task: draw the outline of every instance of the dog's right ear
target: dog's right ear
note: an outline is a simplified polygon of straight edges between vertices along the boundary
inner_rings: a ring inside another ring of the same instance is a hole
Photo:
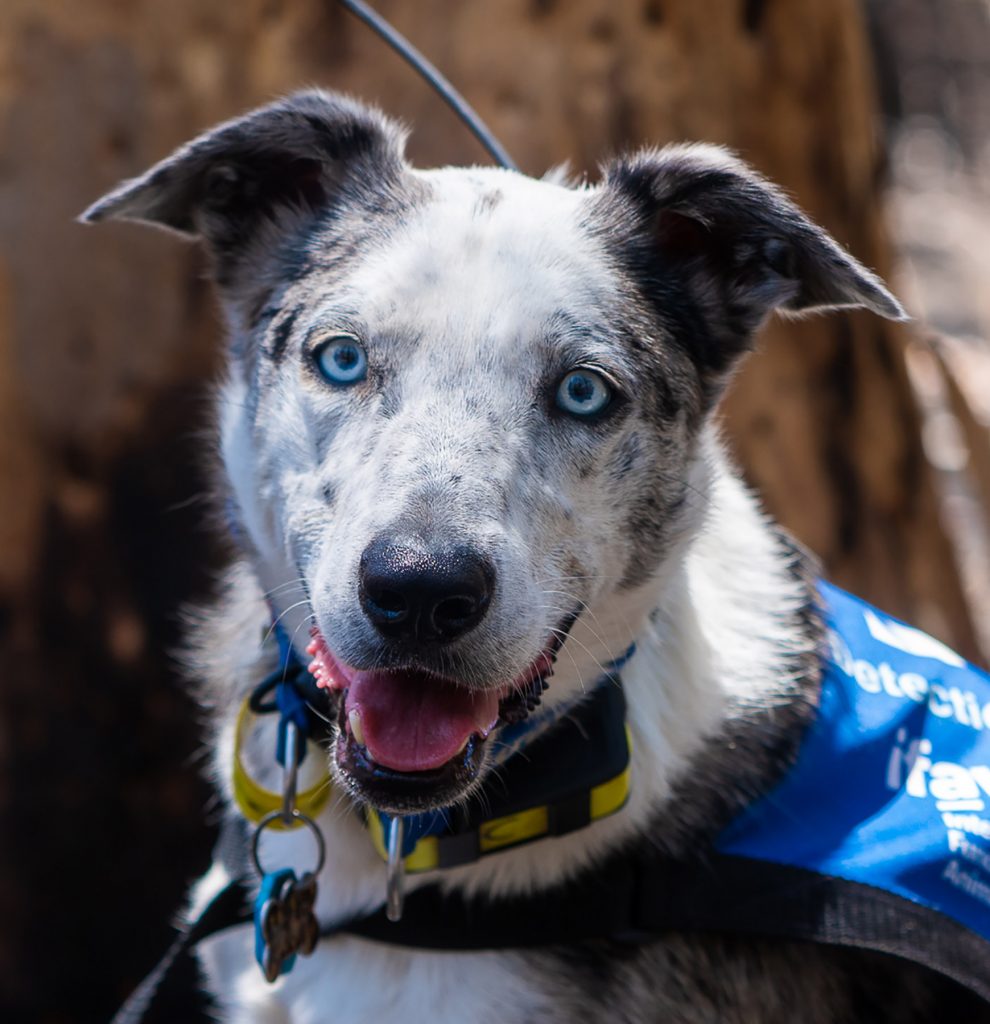
[[[890,320],[907,320],[907,314],[878,277],[862,266],[821,228],[812,222],[783,192],[730,153],[718,147],[706,145],[674,145],[620,159],[609,165],[598,199],[599,211],[617,258],[665,320],[687,307],[691,316],[679,335],[713,393],[740,355],[752,346],[754,332],[773,310],[798,316],[820,310],[862,307]]]
[[[87,223],[117,218],[143,222],[205,240],[215,257],[219,278],[224,281],[267,224],[288,230],[318,212],[348,200],[361,203],[386,191],[404,170],[404,131],[375,110],[341,96],[316,90],[301,92],[215,127],[187,144],[139,177],[125,182],[86,210],[79,219]]]

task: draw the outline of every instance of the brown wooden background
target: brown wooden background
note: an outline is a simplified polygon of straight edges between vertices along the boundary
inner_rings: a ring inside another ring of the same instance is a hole
[[[205,126],[293,88],[313,84],[350,90],[414,124],[410,155],[420,163],[484,161],[484,154],[410,70],[330,0],[170,0],[2,0],[0,21],[0,1019],[58,1022],[102,1021],[162,951],[167,917],[208,854],[207,789],[198,779],[195,710],[181,692],[171,658],[181,601],[206,593],[220,556],[206,526],[201,432],[208,423],[209,379],[220,363],[219,322],[196,250],[167,237],[124,226],[83,229],[72,218],[120,178],[133,175]],[[688,138],[727,142],[781,183],[864,262],[886,273],[892,260],[879,212],[883,170],[870,57],[856,0],[379,0],[378,7],[427,52],[476,105],[526,171],[538,173],[563,160],[584,171],[623,146]],[[857,315],[775,326],[733,391],[727,410],[732,441],[770,509],[822,556],[832,578],[979,657],[949,546],[937,521],[932,482],[901,357],[904,330]]]

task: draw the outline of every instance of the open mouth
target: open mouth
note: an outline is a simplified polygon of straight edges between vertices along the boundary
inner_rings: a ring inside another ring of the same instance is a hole
[[[445,805],[460,796],[479,775],[488,738],[501,725],[521,722],[539,703],[567,630],[574,621],[570,618],[522,674],[501,687],[472,690],[452,679],[417,669],[361,670],[345,665],[334,656],[324,638],[316,631],[307,650],[313,659],[308,668],[320,686],[336,697],[338,733],[334,753],[337,766],[365,798],[385,810],[402,811]]]

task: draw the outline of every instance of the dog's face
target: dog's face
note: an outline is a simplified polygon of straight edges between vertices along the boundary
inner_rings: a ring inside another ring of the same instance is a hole
[[[561,647],[566,648],[545,703],[573,700],[629,642],[630,629],[649,608],[666,564],[704,515],[704,471],[696,440],[728,372],[769,310],[864,304],[887,316],[903,315],[889,293],[771,187],[719,150],[687,146],[614,163],[599,186],[576,188],[493,170],[414,171],[403,162],[399,132],[374,112],[341,99],[310,92],[221,127],[99,203],[88,216],[144,219],[207,239],[233,330],[232,364],[222,406],[222,447],[239,514],[267,583],[298,583],[273,597],[278,607],[303,597],[311,614],[313,673],[336,697],[339,729],[331,756],[337,776],[360,798],[386,810],[406,811],[453,804],[483,779],[504,727],[521,719],[540,697]]]

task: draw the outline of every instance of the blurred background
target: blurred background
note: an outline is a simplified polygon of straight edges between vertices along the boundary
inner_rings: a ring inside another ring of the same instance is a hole
[[[210,383],[222,361],[221,326],[197,250],[167,236],[119,225],[86,230],[72,219],[120,178],[134,175],[204,127],[293,88],[313,84],[352,91],[414,125],[409,154],[418,163],[485,162],[485,154],[413,72],[331,0],[86,0],[2,0],[0,7],[0,1020],[62,1024],[104,1021],[161,954],[187,882],[206,866],[212,837],[209,789],[201,778],[197,710],[184,694],[174,659],[183,602],[208,596],[226,547],[209,526],[207,465]],[[859,259],[889,278],[917,320],[905,327],[857,315],[772,325],[725,402],[726,433],[768,508],[820,556],[830,578],[945,640],[981,664],[990,650],[990,355],[990,3],[986,0],[481,0],[378,0],[377,7],[432,58],[476,106],[527,173],[565,162],[582,173],[623,147],[691,138],[727,143],[784,186]]]

